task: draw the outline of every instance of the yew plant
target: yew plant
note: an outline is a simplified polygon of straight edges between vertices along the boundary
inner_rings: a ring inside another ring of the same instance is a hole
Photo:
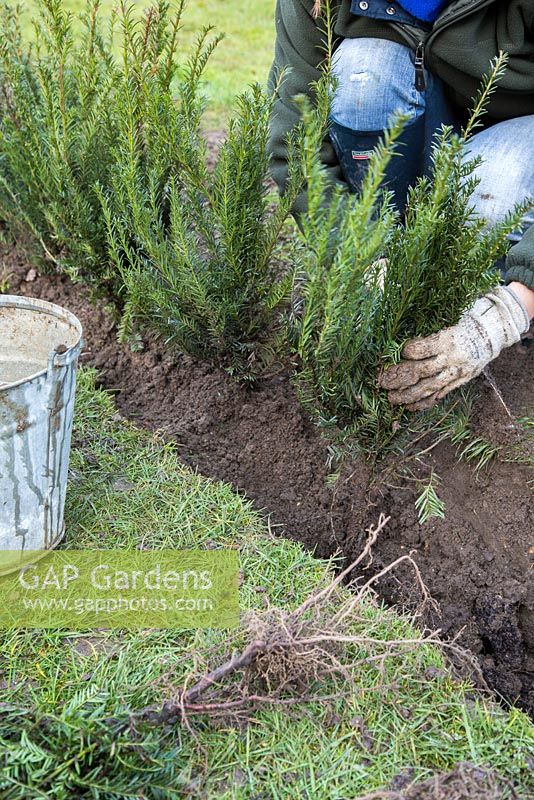
[[[0,44],[0,215],[13,235],[34,255],[69,272],[73,276],[81,275],[96,286],[119,290],[116,278],[108,266],[106,239],[99,202],[93,186],[98,182],[105,182],[113,159],[117,122],[114,112],[114,100],[120,85],[120,71],[112,55],[113,26],[104,34],[99,18],[99,1],[90,3],[83,17],[81,33],[75,34],[72,16],[64,10],[61,0],[41,0],[37,17],[33,20],[34,42],[30,46],[21,33],[21,7],[12,8],[4,3],[0,8],[1,39]]]
[[[287,193],[279,200],[267,193],[268,156],[266,150],[271,99],[256,85],[240,98],[227,136],[214,165],[201,129],[205,103],[202,88],[204,69],[219,40],[208,27],[199,33],[196,46],[183,53],[180,34],[185,0],[174,5],[157,0],[142,14],[124,0],[105,24],[98,0],[89,0],[79,28],[60,0],[40,0],[33,46],[22,37],[19,10],[3,5],[0,11],[3,36],[0,45],[0,217],[14,236],[44,262],[92,285],[95,291],[111,300],[122,315],[122,332],[126,336],[149,330],[174,347],[214,361],[243,380],[252,379],[262,364],[278,351],[282,339],[282,315],[293,281],[276,251],[281,230],[302,185],[302,171],[296,156],[292,157]]]
[[[267,145],[271,99],[256,85],[239,98],[237,111],[212,169],[208,165],[207,145],[200,131],[203,104],[192,87],[177,102],[170,99],[162,112],[166,122],[162,126],[160,97],[147,115],[146,134],[152,144],[151,160],[144,165],[148,180],[139,182],[138,152],[127,144],[133,133],[126,124],[120,131],[120,151],[107,193],[101,192],[101,201],[107,226],[110,254],[125,286],[124,335],[146,328],[161,336],[171,346],[214,361],[242,381],[252,381],[263,365],[277,354],[285,340],[282,321],[291,294],[292,274],[275,258],[280,234],[303,182],[297,159],[293,160],[287,194],[276,199],[267,192],[268,164]],[[173,153],[173,169],[168,171],[170,147]],[[128,121],[126,110],[121,119]]]
[[[102,13],[99,0],[89,0],[78,24],[61,0],[38,0],[32,44],[22,34],[20,6],[0,5],[2,36],[0,43],[0,215],[12,233],[36,255],[76,278],[81,278],[118,303],[122,290],[122,279],[109,255],[107,226],[102,213],[101,194],[108,191],[123,159],[123,148],[135,154],[136,182],[145,187],[153,177],[152,164],[158,162],[160,191],[164,195],[166,178],[175,170],[175,143],[171,141],[165,157],[161,145],[163,130],[179,116],[189,122],[193,113],[191,100],[197,92],[203,69],[216,40],[209,40],[209,28],[201,33],[195,51],[182,57],[178,43],[184,3],[180,0],[173,10],[168,2],[157,0],[140,15],[134,6],[123,0],[109,18]],[[176,81],[183,101],[173,117],[170,111]],[[153,138],[158,113],[161,134]]]
[[[309,212],[303,217],[298,286],[303,313],[294,315],[292,325],[295,347],[299,360],[296,377],[300,397],[322,426],[330,428],[334,442],[349,443],[377,457],[394,447],[402,448],[410,433],[432,430],[458,435],[453,411],[464,398],[461,392],[452,395],[431,411],[412,415],[390,405],[386,393],[377,388],[379,370],[399,360],[403,345],[410,337],[429,335],[455,323],[476,298],[499,282],[494,264],[508,249],[507,235],[516,228],[529,205],[518,206],[502,223],[487,230],[486,221],[474,215],[472,197],[478,179],[473,174],[479,162],[466,152],[470,136],[480,123],[489,96],[507,64],[503,55],[496,60],[477,97],[471,118],[461,136],[444,126],[434,140],[431,175],[420,178],[409,193],[405,217],[401,220],[393,209],[389,193],[380,189],[385,168],[393,153],[402,120],[395,122],[372,158],[360,195],[349,195],[340,189],[331,190],[319,159],[320,121],[325,116],[304,108],[304,125],[306,130],[305,163]],[[330,95],[328,75],[317,91],[318,106],[327,107]]]

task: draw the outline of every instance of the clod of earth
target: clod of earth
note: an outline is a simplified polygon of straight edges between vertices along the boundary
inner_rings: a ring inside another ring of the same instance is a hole
[[[479,767],[467,763],[458,765],[456,769],[448,773],[437,775],[425,781],[409,785],[402,791],[380,791],[357,798],[354,800],[501,800],[505,795],[512,800],[520,800],[519,796],[511,785],[492,770]]]

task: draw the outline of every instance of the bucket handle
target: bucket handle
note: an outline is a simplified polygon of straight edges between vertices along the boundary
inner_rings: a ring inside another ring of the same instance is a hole
[[[65,366],[68,362],[69,348],[63,344],[59,344],[49,353],[47,368],[47,377],[51,374],[55,368]]]
[[[55,407],[57,400],[57,389],[53,391],[55,375],[55,371],[68,365],[73,349],[69,349],[65,344],[58,344],[55,349],[51,351],[48,358],[46,380],[48,395],[47,400],[48,412],[48,439],[46,469],[46,477],[47,485],[45,495],[45,550],[49,547],[50,543],[49,539],[52,520],[52,497],[54,488],[51,482],[52,472],[52,466],[50,462],[51,448],[52,427],[54,423],[53,414],[58,411]]]

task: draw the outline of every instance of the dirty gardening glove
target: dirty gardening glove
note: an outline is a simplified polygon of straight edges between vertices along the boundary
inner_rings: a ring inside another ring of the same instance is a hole
[[[451,391],[480,374],[489,362],[496,358],[504,348],[516,343],[529,328],[530,320],[526,309],[513,290],[507,287],[498,287],[477,301],[469,311],[465,312],[457,324],[431,336],[411,340],[404,347],[401,362],[385,370],[379,378],[380,387],[388,390],[389,400],[394,404],[404,404],[408,410],[416,411],[429,408]]]

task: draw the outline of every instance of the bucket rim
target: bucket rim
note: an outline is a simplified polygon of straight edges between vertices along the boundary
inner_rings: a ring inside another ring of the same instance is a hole
[[[81,322],[72,312],[65,308],[54,303],[36,298],[14,295],[0,294],[0,309],[5,308],[17,308],[23,310],[33,311],[47,314],[71,325],[77,331],[77,336],[76,340],[62,355],[63,359],[80,348],[82,341],[83,330]],[[0,394],[41,377],[47,374],[48,370],[48,364],[44,368],[17,381],[11,382],[4,385],[0,385]]]

